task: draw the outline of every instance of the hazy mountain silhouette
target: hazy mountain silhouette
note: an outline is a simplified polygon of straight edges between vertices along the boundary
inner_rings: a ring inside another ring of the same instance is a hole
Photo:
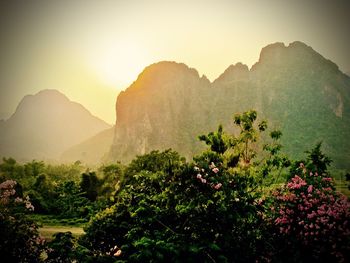
[[[350,78],[339,70],[336,64],[324,58],[310,47],[301,42],[294,42],[287,46],[282,43],[271,44],[262,49],[259,60],[251,69],[240,63],[231,66],[212,83],[204,76],[200,77],[197,71],[184,65],[173,62],[159,62],[146,68],[126,91],[119,94],[116,105],[117,119],[114,139],[109,156],[113,160],[128,161],[136,155],[155,149],[172,148],[189,157],[204,147],[197,139],[197,135],[216,129],[219,123],[232,130],[232,114],[250,109],[256,109],[261,117],[270,119],[270,127],[282,129],[284,135],[282,141],[287,152],[296,158],[322,140],[324,149],[334,160],[338,168],[350,167],[350,99]]]
[[[26,95],[19,104],[14,114],[8,120],[4,121],[0,124],[0,156],[7,157],[13,157],[22,161],[33,159],[51,160],[55,159],[57,160],[61,153],[68,148],[85,140],[101,131],[111,127],[109,124],[94,116],[80,104],[71,101],[63,94],[55,90],[44,90],[34,95]]]

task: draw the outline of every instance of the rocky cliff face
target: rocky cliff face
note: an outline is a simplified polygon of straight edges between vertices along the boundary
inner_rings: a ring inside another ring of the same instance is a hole
[[[118,159],[129,160],[137,154],[142,154],[154,149],[163,149],[171,147],[190,156],[199,150],[200,146],[195,143],[194,139],[199,133],[204,131],[206,120],[202,116],[209,113],[211,109],[207,107],[210,97],[210,82],[205,76],[200,77],[197,71],[189,68],[183,64],[178,64],[174,62],[159,62],[148,67],[141,73],[136,81],[124,92],[118,96],[116,112],[117,116],[116,129],[111,155]]]
[[[50,160],[57,159],[63,151],[72,146],[83,141],[101,131],[110,127],[107,123],[94,116],[81,105],[71,101],[61,93],[55,90],[45,90],[33,95],[29,95],[24,97],[18,106],[14,114],[7,120],[2,123],[0,129],[0,156],[5,157],[13,157],[21,161],[27,161],[33,159]]]
[[[294,157],[299,157],[301,153],[313,146],[319,141],[323,141],[324,149],[335,161],[338,167],[349,167],[350,153],[350,94],[350,78],[341,72],[336,65],[319,54],[310,47],[301,42],[295,42],[286,47],[283,43],[272,44],[262,49],[259,60],[251,69],[240,63],[231,66],[211,84],[204,76],[200,78],[196,71],[184,65],[171,62],[160,62],[147,67],[127,90],[119,95],[117,101],[117,119],[114,140],[110,155],[115,160],[128,161],[136,155],[155,149],[173,148],[188,157],[201,150],[203,146],[197,141],[197,136],[212,130],[220,123],[232,130],[232,114],[250,109],[256,109],[262,117],[270,120],[270,127],[282,129],[284,135],[283,140],[286,151]]]
[[[306,149],[311,149],[318,141],[323,141],[323,147],[334,160],[338,167],[349,166],[350,155],[349,144],[346,139],[349,135],[350,119],[350,80],[348,76],[339,71],[337,65],[323,57],[310,47],[300,42],[295,42],[287,46],[281,43],[272,44],[262,49],[259,61],[252,67],[246,77],[241,80],[237,77],[238,70],[225,77],[226,81],[221,81],[222,77],[212,83],[219,93],[223,94],[218,101],[218,105],[226,105],[218,114],[217,118],[223,122],[229,118],[229,112],[237,112],[252,108],[257,109],[261,116],[268,119],[271,126],[281,129],[284,135],[282,141],[287,152],[296,158],[301,156]],[[231,109],[227,106],[233,101]]]

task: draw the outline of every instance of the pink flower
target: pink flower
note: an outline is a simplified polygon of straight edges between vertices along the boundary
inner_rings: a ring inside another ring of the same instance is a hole
[[[204,184],[207,182],[206,179],[201,179],[201,182]]]
[[[216,174],[219,172],[219,169],[216,167],[211,170]]]
[[[221,188],[222,186],[222,184],[220,183],[217,184],[213,187],[217,190]]]
[[[201,174],[197,174],[197,179],[201,179],[202,177],[202,175]]]
[[[303,186],[307,185],[306,181],[301,178],[297,175],[295,175],[292,179],[287,185],[288,188],[293,189],[298,189],[302,187]]]
[[[309,185],[308,190],[307,188],[308,193],[311,193],[313,189],[313,185]]]

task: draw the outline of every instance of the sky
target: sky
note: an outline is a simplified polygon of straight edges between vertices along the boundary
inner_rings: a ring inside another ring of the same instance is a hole
[[[65,94],[68,98],[85,106],[90,112],[111,124],[115,123],[115,104],[118,93],[128,87],[145,67],[156,62],[166,60],[181,62],[198,70],[200,75],[204,74],[212,81],[216,78],[231,64],[242,62],[250,67],[258,61],[261,49],[270,43],[283,42],[287,45],[296,40],[304,42],[325,57],[336,63],[342,71],[350,75],[350,30],[350,1],[342,0],[284,0],[181,0],[172,1],[162,0],[62,0],[58,1],[40,0],[0,0],[0,119],[7,119],[13,114],[20,100],[27,94],[34,94],[43,89],[56,89]]]

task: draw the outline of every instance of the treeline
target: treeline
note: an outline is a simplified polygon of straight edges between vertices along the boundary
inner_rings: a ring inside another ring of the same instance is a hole
[[[350,203],[348,198],[336,191],[333,178],[329,172],[331,161],[321,150],[321,144],[316,145],[302,160],[291,160],[282,153],[281,132],[277,130],[268,131],[266,121],[257,122],[257,114],[254,110],[233,116],[233,123],[240,131],[237,135],[227,134],[220,125],[217,131],[198,137],[209,146],[207,150],[189,162],[172,150],[156,151],[137,157],[126,167],[119,164],[101,167],[97,172],[81,171],[62,180],[55,181],[44,164],[40,173],[35,161],[35,173],[25,182],[16,178],[23,187],[21,192],[16,181],[9,179],[10,171],[26,170],[22,167],[8,169],[0,185],[1,197],[1,229],[0,254],[8,262],[229,262],[347,262],[350,258]],[[60,204],[66,208],[64,213],[57,213],[66,216],[73,215],[87,218],[92,215],[85,227],[85,234],[77,239],[70,233],[58,233],[51,242],[44,242],[38,234],[35,223],[25,217],[32,208],[32,201],[40,205],[43,213],[53,213],[57,211],[43,201],[49,194],[57,194],[49,200],[63,200]],[[263,144],[259,139],[263,133],[268,133],[270,140]],[[76,163],[65,171],[79,171],[80,164]],[[21,165],[16,164],[8,166],[8,158],[4,167],[16,167]],[[67,209],[76,202],[76,207],[72,210]],[[51,189],[46,195],[43,189]],[[36,194],[32,192],[36,185]]]
[[[57,218],[63,218],[72,220],[77,219],[78,222],[87,222],[91,216],[100,210],[108,206],[113,198],[117,185],[121,178],[123,173],[123,166],[119,164],[103,165],[94,171],[91,171],[79,162],[69,165],[64,164],[58,165],[47,165],[41,161],[33,161],[23,164],[19,164],[12,158],[3,158],[0,168],[0,181],[13,180],[17,181],[16,188],[18,196],[27,196],[34,207],[34,214],[52,215]]]

